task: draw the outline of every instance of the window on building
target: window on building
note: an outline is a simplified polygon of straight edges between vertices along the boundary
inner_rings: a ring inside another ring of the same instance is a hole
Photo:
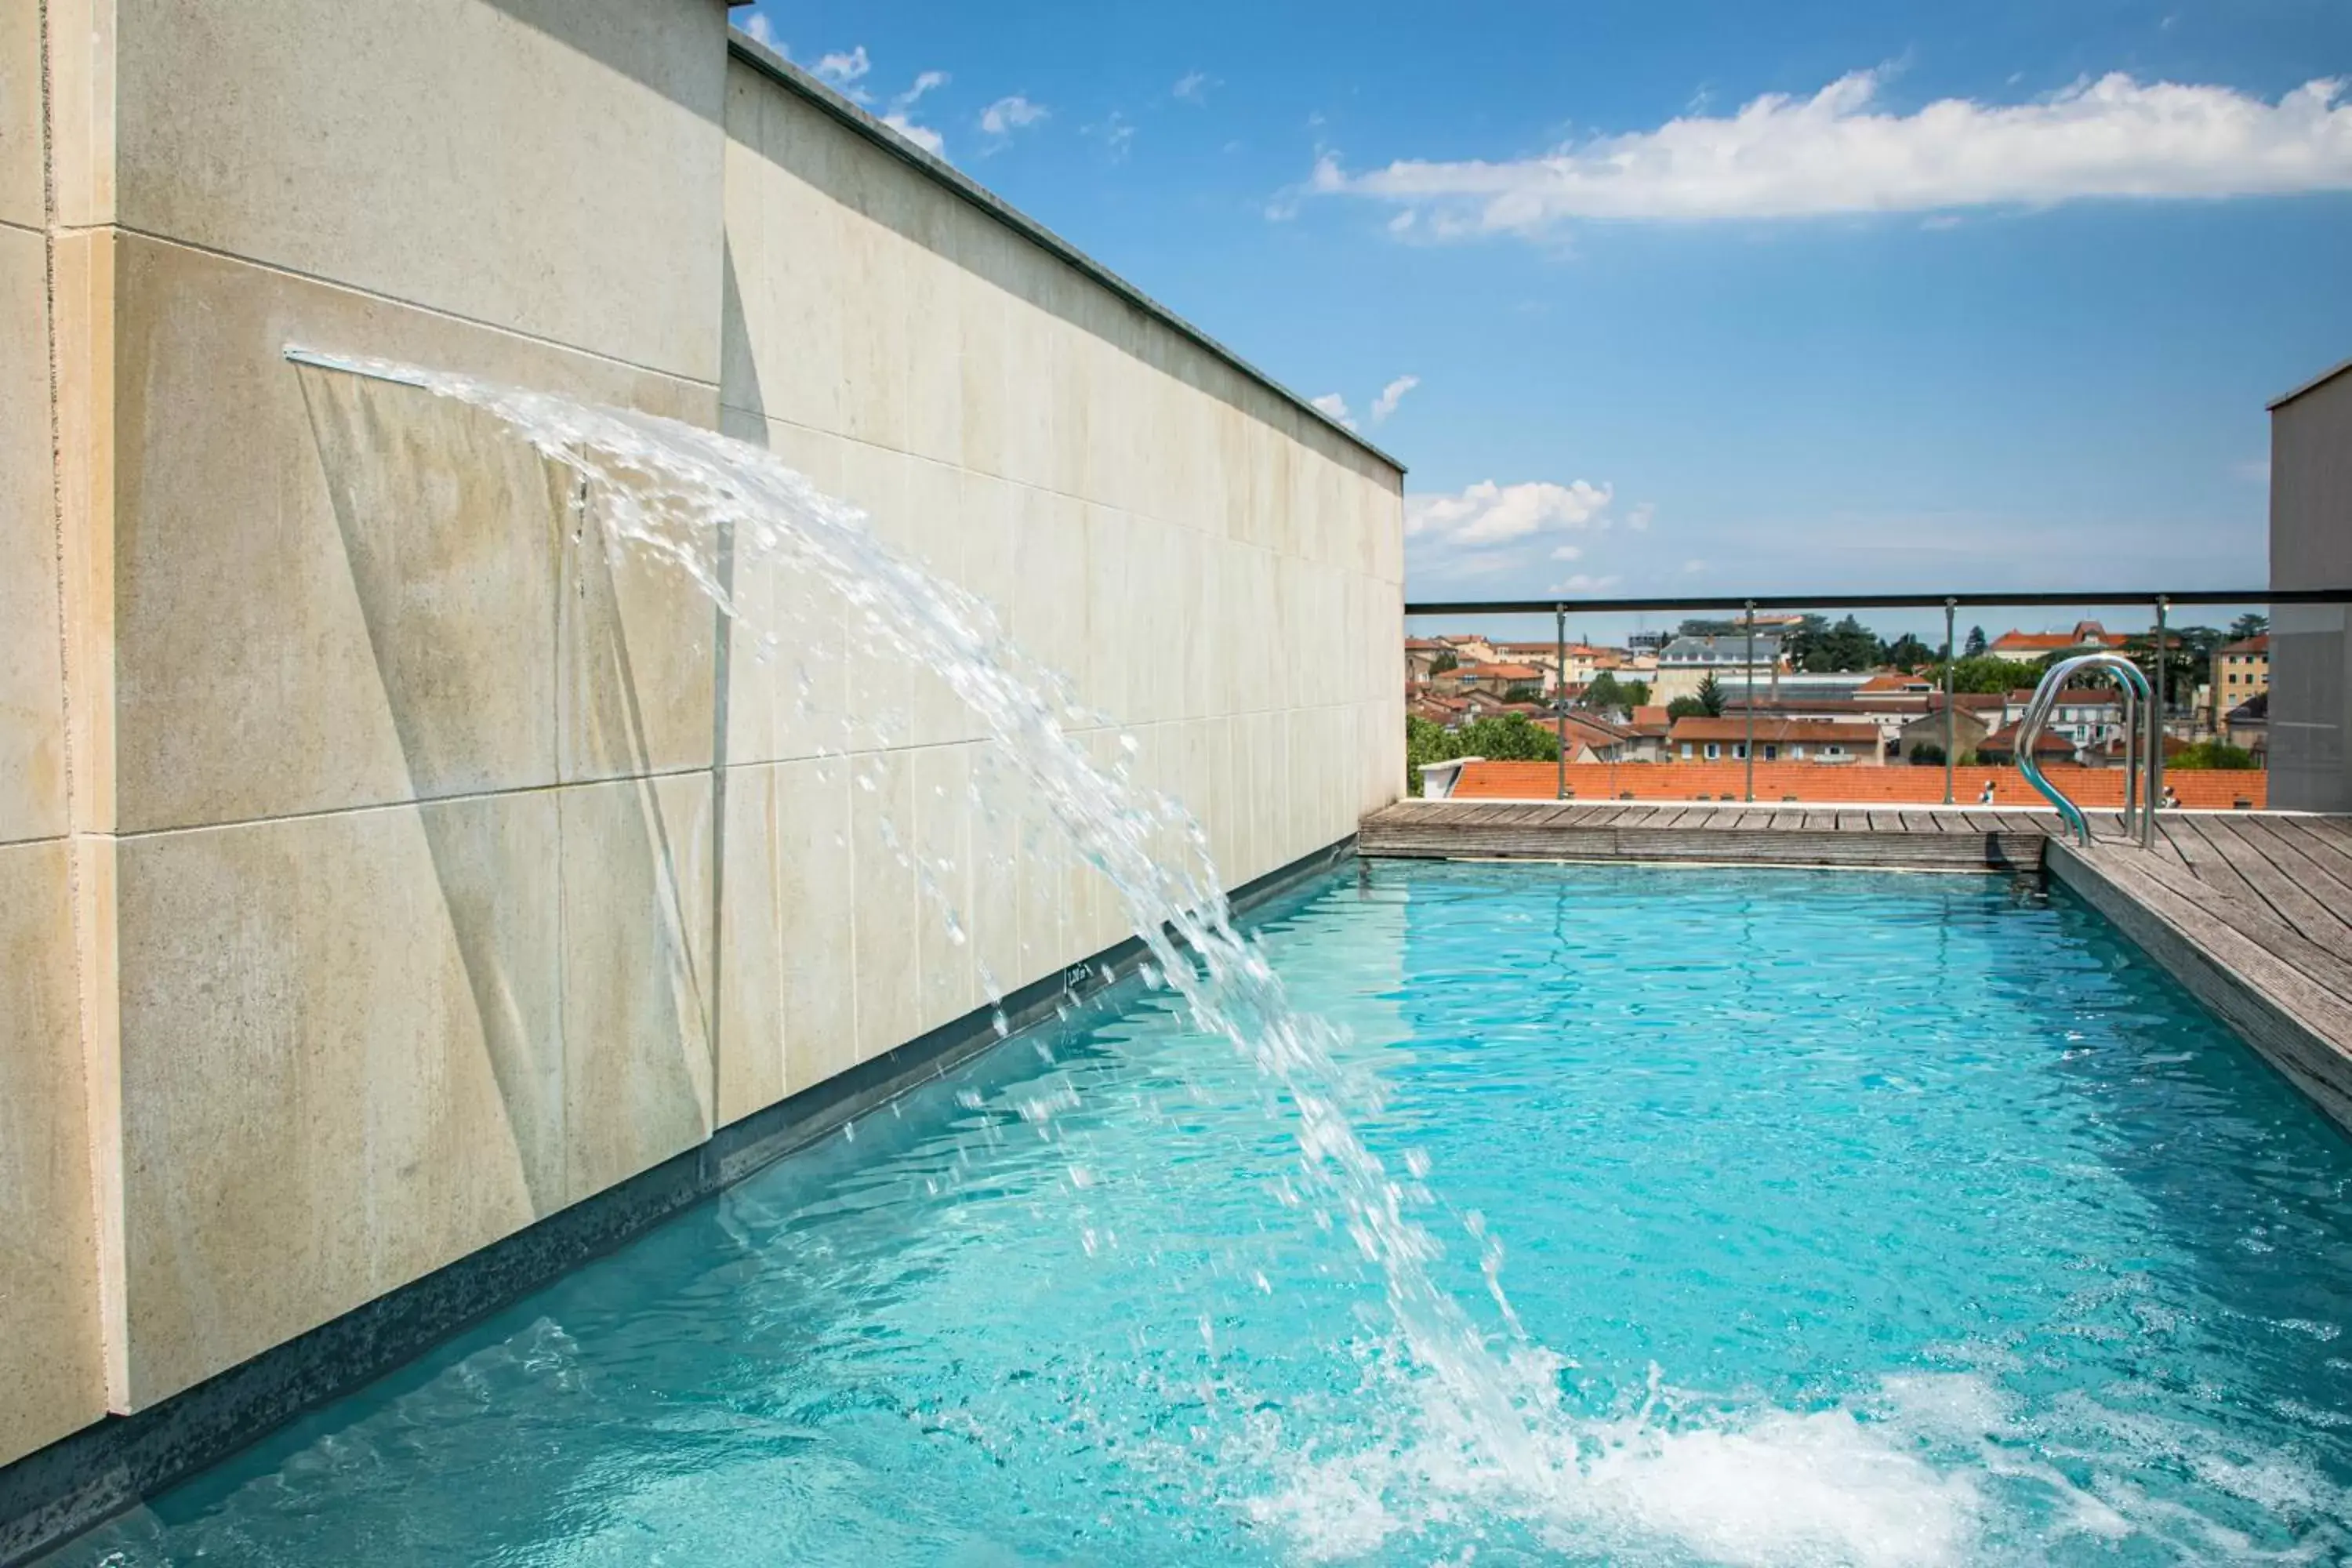
[[[1704,746],[1704,755],[1706,760],[1717,760],[1720,755],[1720,749],[1718,743],[1709,742]]]

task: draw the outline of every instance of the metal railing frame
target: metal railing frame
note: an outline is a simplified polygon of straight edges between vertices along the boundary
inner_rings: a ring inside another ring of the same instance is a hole
[[[2176,606],[2254,605],[2352,605],[2352,587],[2333,588],[2162,591],[2103,590],[1860,595],[1782,595],[1734,597],[1653,597],[1408,602],[1402,606],[1405,617],[1551,614],[1556,621],[1555,710],[1559,744],[1557,793],[1566,798],[1566,622],[1570,612],[1595,614],[1738,612],[1744,635],[1743,679],[1746,696],[1745,799],[1753,804],[1755,753],[1754,655],[1755,616],[1759,610],[1942,609],[1946,617],[1943,647],[1945,738],[1945,805],[1954,805],[1957,753],[1956,622],[1960,608],[2150,606],[2155,631],[2155,683],[2118,654],[2104,656],[2129,667],[2144,691],[2147,723],[2130,725],[2135,745],[2139,729],[2148,730],[2145,816],[2152,813],[2163,785],[2163,726],[2168,693],[2168,614]],[[2080,814],[2068,804],[2059,808],[2081,832]],[[2133,768],[2126,787],[2137,788],[2141,770]],[[2047,796],[2052,791],[2037,779],[2036,785]]]

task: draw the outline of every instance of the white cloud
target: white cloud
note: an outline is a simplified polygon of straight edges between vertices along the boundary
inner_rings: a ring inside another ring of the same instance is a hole
[[[1172,95],[1178,100],[1197,104],[1204,103],[1211,82],[1204,72],[1196,69],[1187,72],[1175,82],[1171,89]]]
[[[1015,93],[1000,99],[986,107],[980,116],[980,126],[984,133],[996,138],[1008,138],[1017,130],[1041,121],[1048,117],[1048,109]]]
[[[902,114],[892,113],[883,116],[883,123],[934,156],[942,158],[946,156],[943,138],[936,130],[916,123]]]
[[[763,12],[754,11],[744,26],[745,33],[753,40],[782,56],[789,57],[783,42],[775,33],[772,25]]]
[[[1389,201],[1425,214],[1421,228],[1439,234],[1539,235],[1572,219],[1681,220],[1787,218],[1853,212],[1926,212],[1991,205],[2040,205],[2086,198],[2209,198],[2352,188],[2352,104],[2339,104],[2343,81],[2314,79],[2273,102],[2224,87],[2143,82],[2116,72],[2033,101],[2002,106],[1949,98],[1901,115],[1877,107],[1883,71],[1850,73],[1806,99],[1768,93],[1727,116],[1685,115],[1653,130],[1566,143],[1540,155],[1492,162],[1402,162],[1350,175],[1328,153],[1314,164],[1309,188]]]
[[[1403,374],[1385,385],[1372,404],[1370,412],[1370,422],[1376,426],[1381,424],[1393,413],[1404,395],[1419,384],[1419,376]]]
[[[1563,544],[1554,549],[1550,553],[1550,559],[1565,562],[1572,562],[1582,558],[1584,552],[1580,546],[1570,544]]]
[[[815,74],[839,87],[846,87],[866,75],[870,69],[870,61],[865,47],[861,44],[846,54],[832,53],[822,56],[814,68]]]
[[[1350,431],[1358,428],[1343,396],[1336,392],[1317,396],[1310,400],[1312,405]]]
[[[892,111],[902,113],[912,106],[927,93],[948,83],[950,79],[948,72],[933,69],[919,73],[908,89],[891,100]]]
[[[1114,162],[1123,161],[1128,154],[1135,129],[1120,111],[1114,110],[1100,122],[1084,127],[1085,133],[1101,140],[1109,158]]]
[[[1555,583],[1548,591],[1556,594],[1598,594],[1618,585],[1623,579],[1618,574],[1595,575],[1584,574],[1576,574]]]
[[[1420,538],[1456,548],[1496,545],[1542,532],[1606,527],[1605,514],[1612,497],[1612,488],[1579,479],[1568,485],[1537,481],[1504,486],[1490,479],[1474,483],[1458,493],[1407,495],[1405,501],[1405,532],[1409,538]]]

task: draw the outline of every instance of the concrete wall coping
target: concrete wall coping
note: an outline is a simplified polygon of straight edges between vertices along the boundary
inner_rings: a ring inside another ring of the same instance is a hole
[[[2347,359],[2324,371],[2266,405],[2266,412],[2274,413],[2285,405],[2316,390],[2352,370],[2352,359]]]
[[[1050,230],[982,186],[945,160],[936,157],[777,52],[736,30],[729,34],[730,55],[804,100],[929,180],[934,182],[1159,321],[1402,476],[1406,467],[1393,457]]]

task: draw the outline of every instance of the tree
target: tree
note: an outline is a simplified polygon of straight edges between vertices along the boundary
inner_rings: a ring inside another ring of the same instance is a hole
[[[2265,615],[2255,613],[2245,613],[2233,619],[2228,634],[2230,640],[2237,641],[2266,634],[2270,628],[2270,618]]]
[[[1695,694],[1703,714],[1707,717],[1721,717],[1725,704],[1725,695],[1721,686],[1712,673],[1704,676]]]
[[[2175,703],[2184,701],[2192,694],[2204,662],[2195,658],[2185,645],[2184,635],[2168,630],[2160,660],[2155,633],[2129,637],[2121,652],[2143,671],[2152,686],[2162,685],[2168,700]],[[2159,681],[2158,663],[2162,664],[2162,678]]]
[[[1648,683],[1636,680],[1622,683],[1622,688],[1624,698],[1624,705],[1629,709],[1643,707],[1649,704],[1652,690]]]
[[[1554,731],[1521,714],[1515,713],[1479,719],[1464,725],[1451,737],[1458,748],[1450,754],[1456,756],[1477,756],[1494,760],[1553,761],[1559,756],[1559,737]]]
[[[1558,735],[1520,713],[1476,720],[1452,732],[1429,721],[1409,714],[1406,722],[1408,790],[1412,795],[1422,794],[1422,765],[1460,757],[1477,756],[1496,760],[1552,761],[1559,755]]]
[[[1882,655],[1882,662],[1895,668],[1909,671],[1934,661],[1935,653],[1914,634],[1906,633],[1897,639],[1886,645]]]
[[[1708,716],[1705,705],[1697,697],[1683,696],[1672,700],[1666,706],[1666,712],[1669,720]]]
[[[1969,658],[1976,658],[1985,657],[1989,644],[1982,626],[1972,626],[1967,636],[1963,647],[1963,656]]]
[[[1544,695],[1539,686],[1528,685],[1517,685],[1507,689],[1503,700],[1509,704],[1529,704],[1541,705],[1544,700]]]
[[[1627,699],[1623,685],[1617,680],[1613,673],[1605,670],[1599,673],[1587,687],[1581,698],[1581,705],[1593,710],[1608,710],[1633,706]]]
[[[2005,659],[1990,656],[1958,659],[1952,668],[1954,690],[1964,693],[1996,693],[2036,687],[2044,670],[2040,664]],[[1925,673],[1940,684],[1944,674],[1941,663],[1932,663]]]
[[[1878,660],[1881,651],[1880,639],[1850,613],[1834,626],[1805,639],[1805,648],[1798,663],[1801,668],[1813,672],[1857,671],[1871,668]],[[1817,621],[1822,618],[1814,616],[1807,620]]]
[[[1451,671],[1458,668],[1459,660],[1455,653],[1449,649],[1440,651],[1431,659],[1430,669],[1432,675]]]
[[[2224,770],[2245,771],[2257,769],[2261,764],[2253,753],[2246,749],[2218,741],[2208,741],[2187,747],[2170,756],[2166,763],[2167,770]]]

